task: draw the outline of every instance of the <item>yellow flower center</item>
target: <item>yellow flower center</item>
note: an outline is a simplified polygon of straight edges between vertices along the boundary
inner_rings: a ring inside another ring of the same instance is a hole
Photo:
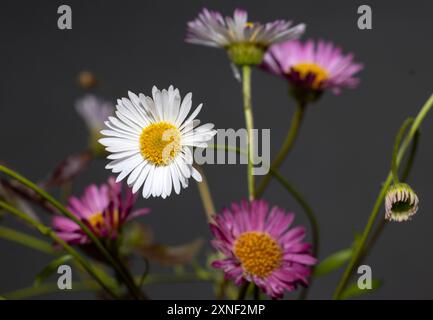
[[[300,63],[292,67],[293,70],[299,73],[301,79],[305,79],[308,75],[309,74],[313,74],[315,77],[311,85],[313,89],[318,89],[323,82],[328,79],[328,72],[320,66],[314,63]]]
[[[254,23],[252,22],[246,22],[245,27],[248,28],[253,28],[254,27]]]
[[[95,213],[90,216],[87,220],[89,223],[94,229],[98,231],[105,222],[102,211],[98,213]]]
[[[266,233],[255,231],[250,232],[246,232],[240,235],[236,240],[234,244],[234,254],[240,261],[244,270],[249,274],[264,278],[270,274],[281,265],[283,253],[281,248],[275,239],[274,239]]]
[[[174,159],[181,149],[181,134],[177,127],[167,122],[158,122],[150,125],[143,129],[140,138],[140,151],[143,157],[150,162],[158,166],[164,166],[169,164]]]

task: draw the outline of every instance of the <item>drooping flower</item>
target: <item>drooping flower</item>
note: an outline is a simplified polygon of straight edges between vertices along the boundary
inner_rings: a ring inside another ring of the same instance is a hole
[[[235,9],[233,17],[228,17],[224,18],[219,12],[203,9],[196,19],[188,23],[186,42],[214,47],[218,47],[226,49],[231,59],[235,64],[242,65],[256,65],[261,63],[264,53],[269,46],[276,43],[299,38],[303,33],[305,29],[305,24],[300,24],[292,27],[292,23],[288,21],[280,20],[263,24],[256,22],[250,22],[246,11],[239,9]]]
[[[75,108],[78,113],[83,119],[88,127],[89,133],[89,143],[90,147],[96,154],[100,154],[102,150],[98,140],[101,136],[100,132],[104,126],[104,122],[109,116],[113,115],[114,110],[114,106],[109,102],[102,99],[92,94],[87,94],[82,98],[78,99],[75,104]]]
[[[398,222],[405,221],[409,220],[418,210],[419,200],[416,194],[408,184],[403,183],[399,183],[391,186],[388,191],[385,198],[385,219]]]
[[[145,199],[151,196],[160,196],[164,198],[170,195],[173,189],[179,195],[181,187],[186,188],[190,177],[201,182],[201,174],[192,166],[193,158],[191,147],[207,147],[207,143],[216,133],[213,124],[206,124],[199,126],[200,122],[196,118],[202,107],[201,103],[188,117],[192,104],[192,94],[188,93],[182,101],[178,90],[170,86],[168,90],[159,91],[155,86],[152,91],[153,99],[142,94],[138,95],[129,92],[129,98],[118,99],[116,117],[110,117],[106,124],[109,129],[100,132],[107,137],[99,140],[111,154],[107,158],[113,160],[105,167],[118,174],[117,181],[127,178],[128,185],[132,187],[132,192],[136,193],[142,186],[142,194]]]
[[[263,60],[263,67],[267,70],[279,76],[285,77],[290,83],[298,98],[310,100],[314,100],[325,90],[332,90],[336,95],[340,93],[342,88],[355,88],[360,80],[353,76],[362,69],[364,65],[354,62],[353,58],[353,54],[344,55],[339,47],[334,46],[331,42],[318,41],[317,44],[310,40],[304,43],[297,41],[292,41],[273,45],[267,52]]]
[[[71,197],[69,200],[68,210],[83,222],[97,237],[101,238],[116,239],[124,223],[135,217],[146,214],[151,210],[144,208],[132,211],[136,198],[128,187],[123,192],[121,183],[116,183],[114,177],[110,177],[107,183],[99,186],[93,185],[88,186],[81,198]],[[54,216],[52,224],[58,235],[65,241],[71,244],[87,244],[91,242],[88,237],[74,221],[62,216]]]
[[[224,255],[225,259],[215,261],[212,265],[216,268],[222,269],[225,273],[225,277],[233,279],[236,285],[240,285],[245,281],[253,282],[264,291],[264,293],[273,298],[281,298],[285,290],[290,291],[295,290],[298,284],[307,285],[307,280],[310,273],[310,266],[315,264],[316,260],[310,253],[310,244],[304,243],[305,228],[301,227],[290,228],[294,218],[294,213],[286,213],[281,209],[275,206],[270,209],[267,202],[263,200],[256,200],[249,203],[245,201],[238,204],[234,204],[215,217],[215,221],[210,224],[211,230],[216,239],[212,242],[214,247]]]

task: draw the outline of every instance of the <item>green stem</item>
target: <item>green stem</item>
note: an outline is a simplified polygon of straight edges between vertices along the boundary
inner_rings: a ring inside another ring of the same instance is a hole
[[[49,194],[31,181],[18,173],[0,164],[0,171],[23,184],[34,191],[57,209],[61,214],[75,222],[89,238],[100,252],[122,277],[126,285],[131,292],[131,293],[135,298],[139,298],[139,290],[135,284],[131,279],[127,273],[125,273],[125,269],[119,264],[91,230],[79,219],[68,210],[59,202]]]
[[[248,185],[249,199],[253,200],[255,195],[254,188],[255,187],[253,171],[254,165],[254,127],[252,107],[251,98],[251,67],[248,65],[244,65],[242,68],[243,78],[242,85],[243,99],[245,119],[247,132],[248,154]]]
[[[284,161],[291,150],[298,135],[299,131],[305,112],[306,106],[298,103],[294,114],[292,118],[290,127],[285,139],[275,159],[272,161],[271,168],[275,170],[279,168]],[[272,177],[270,173],[263,178],[258,187],[256,191],[256,196],[258,197],[262,196],[262,195],[270,182]]]
[[[277,180],[294,198],[301,206],[306,214],[309,221],[311,227],[312,237],[312,250],[313,256],[317,258],[319,253],[319,245],[320,231],[318,222],[316,217],[313,211],[306,201],[298,191],[286,180],[276,171],[271,168],[271,173]],[[310,279],[308,287],[304,287],[301,292],[299,298],[300,300],[304,300],[308,297],[309,289],[312,286],[313,278],[311,275]],[[312,276],[314,272],[314,267],[313,265],[311,274]]]
[[[254,286],[254,300],[260,300],[260,289],[255,283]]]
[[[200,173],[202,177],[202,181],[197,183],[200,196],[201,199],[206,213],[207,219],[208,221],[212,221],[214,215],[216,211],[215,208],[212,196],[206,176],[203,169],[199,166],[196,166],[196,168]]]
[[[277,171],[271,168],[271,173],[276,179],[292,196],[295,199],[305,212],[311,226],[312,233],[313,253],[314,256],[317,257],[319,250],[319,225],[316,217],[312,209],[306,201],[298,191]]]
[[[406,182],[409,177],[414,161],[416,155],[419,137],[419,129],[414,136],[411,147],[410,153],[408,157],[406,162],[405,167],[401,176],[401,181]],[[377,226],[370,239],[366,245],[364,254],[360,258],[360,263],[365,260],[368,255],[380,237],[384,230],[387,224],[387,220],[381,219],[378,226]]]
[[[382,205],[384,199],[393,179],[391,171],[387,177],[380,191],[361,237],[359,244],[356,247],[353,255],[347,266],[333,295],[333,299],[340,299],[343,292],[352,274],[361,255],[364,254],[364,248],[369,235]],[[399,165],[407,149],[410,145],[420,126],[425,117],[433,105],[433,94],[432,94],[420,111],[413,122],[411,127],[408,133],[404,139],[397,154],[396,161],[397,166]]]
[[[9,228],[0,225],[0,238],[15,242],[33,249],[49,254],[56,254],[56,252],[50,243],[39,239],[35,237],[19,231]]]
[[[405,121],[398,132],[396,136],[393,148],[392,160],[391,165],[391,170],[393,178],[394,184],[399,184],[397,157],[400,145],[405,133],[410,125],[414,122],[414,118],[409,118],[405,120]]]
[[[317,257],[319,250],[319,225],[317,221],[316,217],[312,209],[302,195],[297,191],[295,187],[288,182],[276,169],[270,168],[270,174],[275,177],[278,182],[287,190],[303,209],[310,223],[312,231],[313,253]],[[239,154],[246,154],[245,150],[241,150],[240,148],[232,147],[221,145],[213,144],[215,145],[209,145],[209,147],[217,149],[225,150],[229,152],[235,152]]]
[[[250,285],[250,282],[246,282],[239,288],[239,292],[237,300],[245,300],[248,289]]]
[[[99,276],[97,272],[93,268],[79,253],[59,237],[58,237],[56,233],[46,226],[39,222],[31,218],[26,214],[11,206],[7,203],[3,201],[0,201],[0,207],[19,218],[23,220],[32,226],[42,234],[49,237],[54,241],[60,245],[63,249],[76,259],[81,265],[100,285],[104,289],[111,295],[116,298],[117,296],[105,283]]]

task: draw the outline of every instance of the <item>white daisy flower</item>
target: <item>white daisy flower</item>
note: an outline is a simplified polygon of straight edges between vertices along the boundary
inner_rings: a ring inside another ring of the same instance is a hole
[[[109,129],[102,130],[101,134],[107,137],[98,140],[110,154],[107,158],[113,160],[105,167],[114,173],[118,173],[117,182],[127,178],[127,183],[135,194],[142,187],[142,194],[144,198],[160,196],[164,198],[170,195],[173,189],[179,195],[181,187],[186,188],[190,177],[201,182],[201,175],[192,165],[193,160],[192,147],[198,147],[207,148],[207,143],[215,134],[214,125],[209,123],[199,126],[200,122],[196,117],[202,108],[202,103],[188,116],[192,105],[192,94],[188,93],[181,102],[179,90],[170,86],[168,90],[159,90],[154,86],[152,90],[152,98],[140,93],[138,96],[132,92],[128,92],[129,98],[118,99],[116,107],[116,117],[110,117],[105,123]]]

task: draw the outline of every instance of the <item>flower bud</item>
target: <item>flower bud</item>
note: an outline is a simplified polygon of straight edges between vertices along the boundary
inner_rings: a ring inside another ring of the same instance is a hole
[[[417,196],[408,184],[403,183],[399,183],[391,186],[388,191],[386,195],[385,202],[385,219],[392,221],[397,221],[399,222],[408,220],[412,216],[417,212],[418,208],[419,201]]]

